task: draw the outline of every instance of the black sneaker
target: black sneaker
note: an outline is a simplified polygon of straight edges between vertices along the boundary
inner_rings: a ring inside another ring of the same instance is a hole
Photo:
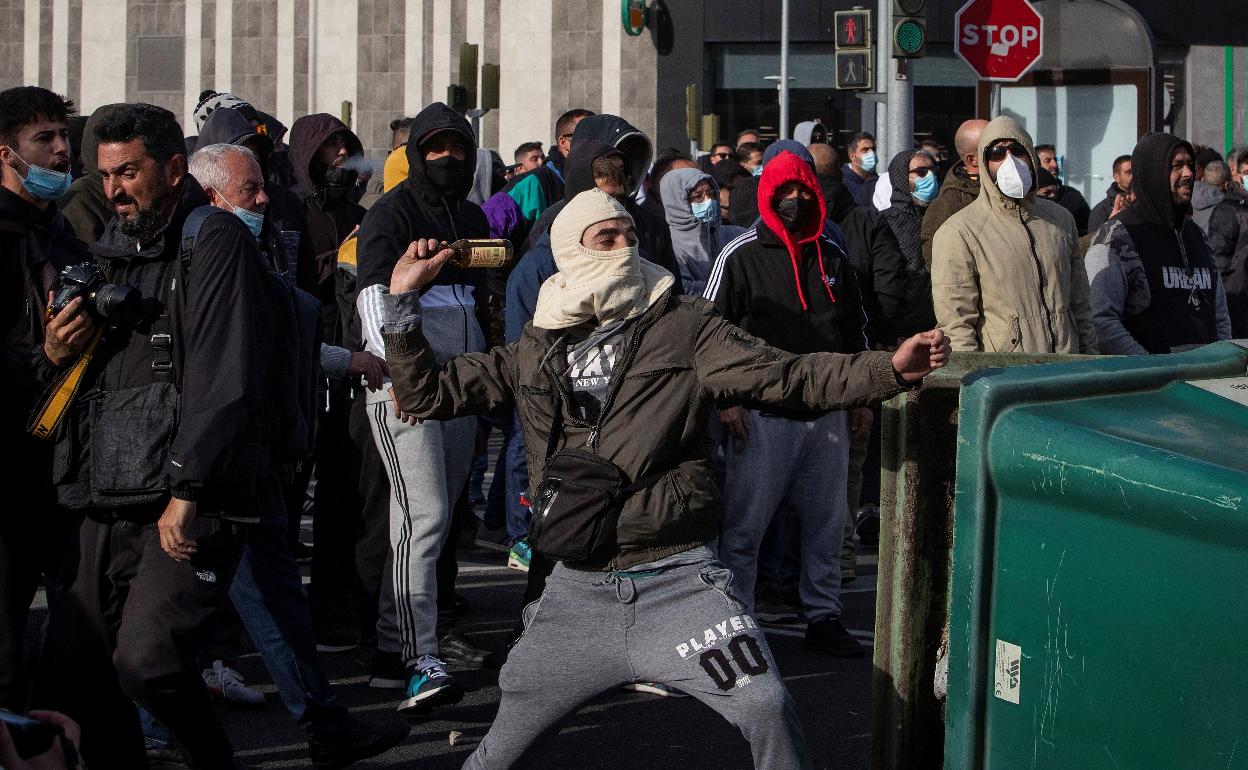
[[[322,653],[342,653],[356,649],[359,645],[359,638],[357,633],[348,629],[331,626],[315,628],[316,651]]]
[[[494,528],[490,528],[482,521],[475,534],[475,546],[499,552],[506,553],[511,545],[510,537],[505,524]]]
[[[439,634],[438,638],[439,650],[438,658],[444,663],[447,668],[458,669],[479,669],[486,665],[492,658],[491,653],[475,645],[470,639],[455,628],[451,628]]]
[[[866,651],[862,644],[849,633],[836,617],[826,617],[809,623],[803,644],[804,649],[822,652],[839,657],[862,657]]]
[[[369,687],[376,689],[402,689],[406,687],[408,679],[407,670],[399,653],[376,650],[373,657],[372,672],[369,681]]]
[[[306,565],[311,564],[313,557],[313,546],[296,540],[292,547],[292,551],[297,563],[301,565]]]
[[[880,524],[880,510],[878,505],[864,505],[857,513],[855,519],[855,533],[860,544],[873,548],[879,546]]]
[[[771,582],[760,582],[755,595],[755,619],[762,622],[776,623],[793,622],[799,619],[800,609],[786,601],[781,591]]]
[[[400,744],[410,734],[410,724],[403,719],[387,718],[374,721],[366,721],[347,715],[333,730],[309,739],[309,754],[315,770],[336,770],[347,767],[357,761],[377,756]]]

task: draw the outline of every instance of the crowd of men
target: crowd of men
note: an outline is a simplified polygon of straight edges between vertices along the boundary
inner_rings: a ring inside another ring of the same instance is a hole
[[[392,123],[391,151],[374,174],[358,136],[331,114],[303,115],[289,128],[233,93],[202,93],[190,137],[169,111],[147,104],[106,104],[84,120],[64,97],[39,87],[0,91],[0,251],[3,255],[6,477],[14,502],[0,524],[0,707],[54,709],[92,768],[137,768],[157,759],[202,768],[241,767],[213,706],[263,703],[232,665],[249,636],[318,768],[341,767],[397,746],[410,731],[402,715],[427,713],[464,696],[454,671],[504,665],[499,716],[467,767],[506,767],[580,702],[614,686],[702,699],[745,732],[759,767],[811,765],[792,705],[757,621],[805,620],[805,648],[841,657],[865,653],[841,622],[843,584],[856,578],[855,544],[869,532],[878,470],[878,400],[915,385],[952,350],[1036,353],[1162,354],[1247,333],[1248,308],[1248,150],[1223,159],[1168,134],[1149,134],[1113,164],[1114,185],[1094,208],[1062,181],[1058,154],[1009,117],[963,122],[954,139],[955,160],[932,140],[879,160],[871,134],[853,134],[842,151],[819,121],[799,123],[792,139],[766,142],[752,129],[698,157],[663,148],[622,117],[573,108],[555,121],[552,143],[524,142],[508,163],[479,144],[466,118],[440,102]],[[529,581],[507,649],[486,649],[456,627],[470,607],[454,590],[461,534],[500,551]],[[610,542],[567,556],[546,522],[592,509],[566,482],[605,463],[624,480],[602,498]],[[354,651],[374,687],[395,690],[397,715],[362,720],[339,704],[317,654]],[[486,270],[455,267],[447,244],[469,237],[510,240],[514,263]],[[33,656],[24,651],[28,610],[41,579],[48,588],[48,622]],[[559,640],[586,633],[621,642],[566,660]],[[503,436],[488,494],[482,487],[490,431]],[[315,529],[311,550],[298,539],[306,506]],[[640,633],[621,625],[620,603],[630,605]],[[305,592],[298,563],[311,559],[311,585]]]

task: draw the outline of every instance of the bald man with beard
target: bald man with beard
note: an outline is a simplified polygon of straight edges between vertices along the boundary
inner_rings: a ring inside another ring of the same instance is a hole
[[[960,161],[947,173],[937,198],[929,205],[921,230],[922,252],[925,263],[930,270],[932,262],[932,245],[936,232],[943,223],[978,197],[980,189],[977,150],[980,135],[988,121],[980,119],[973,119],[962,122],[955,135],[955,148]]]

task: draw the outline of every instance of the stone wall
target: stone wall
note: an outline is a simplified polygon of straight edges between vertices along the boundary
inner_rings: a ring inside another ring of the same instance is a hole
[[[467,41],[478,45],[478,61],[502,66],[501,107],[481,119],[482,145],[498,149],[507,163],[519,143],[537,140],[550,147],[554,119],[571,107],[618,112],[649,133],[655,129],[655,52],[649,35],[633,38],[620,33],[618,0],[553,0],[541,4],[523,0],[0,0],[0,87],[30,82],[63,89],[88,113],[103,103],[127,100],[151,102],[175,111],[188,133],[197,131],[190,119],[200,90],[230,90],[288,124],[311,110],[340,114],[343,99],[353,102],[353,126],[366,148],[380,154],[390,149],[389,121],[446,98],[447,84],[459,81],[459,47]]]

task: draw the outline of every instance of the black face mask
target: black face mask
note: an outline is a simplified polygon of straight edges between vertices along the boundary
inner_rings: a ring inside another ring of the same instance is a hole
[[[775,206],[776,212],[779,218],[788,230],[793,231],[799,230],[808,223],[817,213],[817,202],[813,199],[799,197],[781,199]]]
[[[425,176],[437,192],[444,195],[461,193],[470,188],[472,171],[467,160],[460,160],[451,155],[447,155],[438,159],[425,161]]]

